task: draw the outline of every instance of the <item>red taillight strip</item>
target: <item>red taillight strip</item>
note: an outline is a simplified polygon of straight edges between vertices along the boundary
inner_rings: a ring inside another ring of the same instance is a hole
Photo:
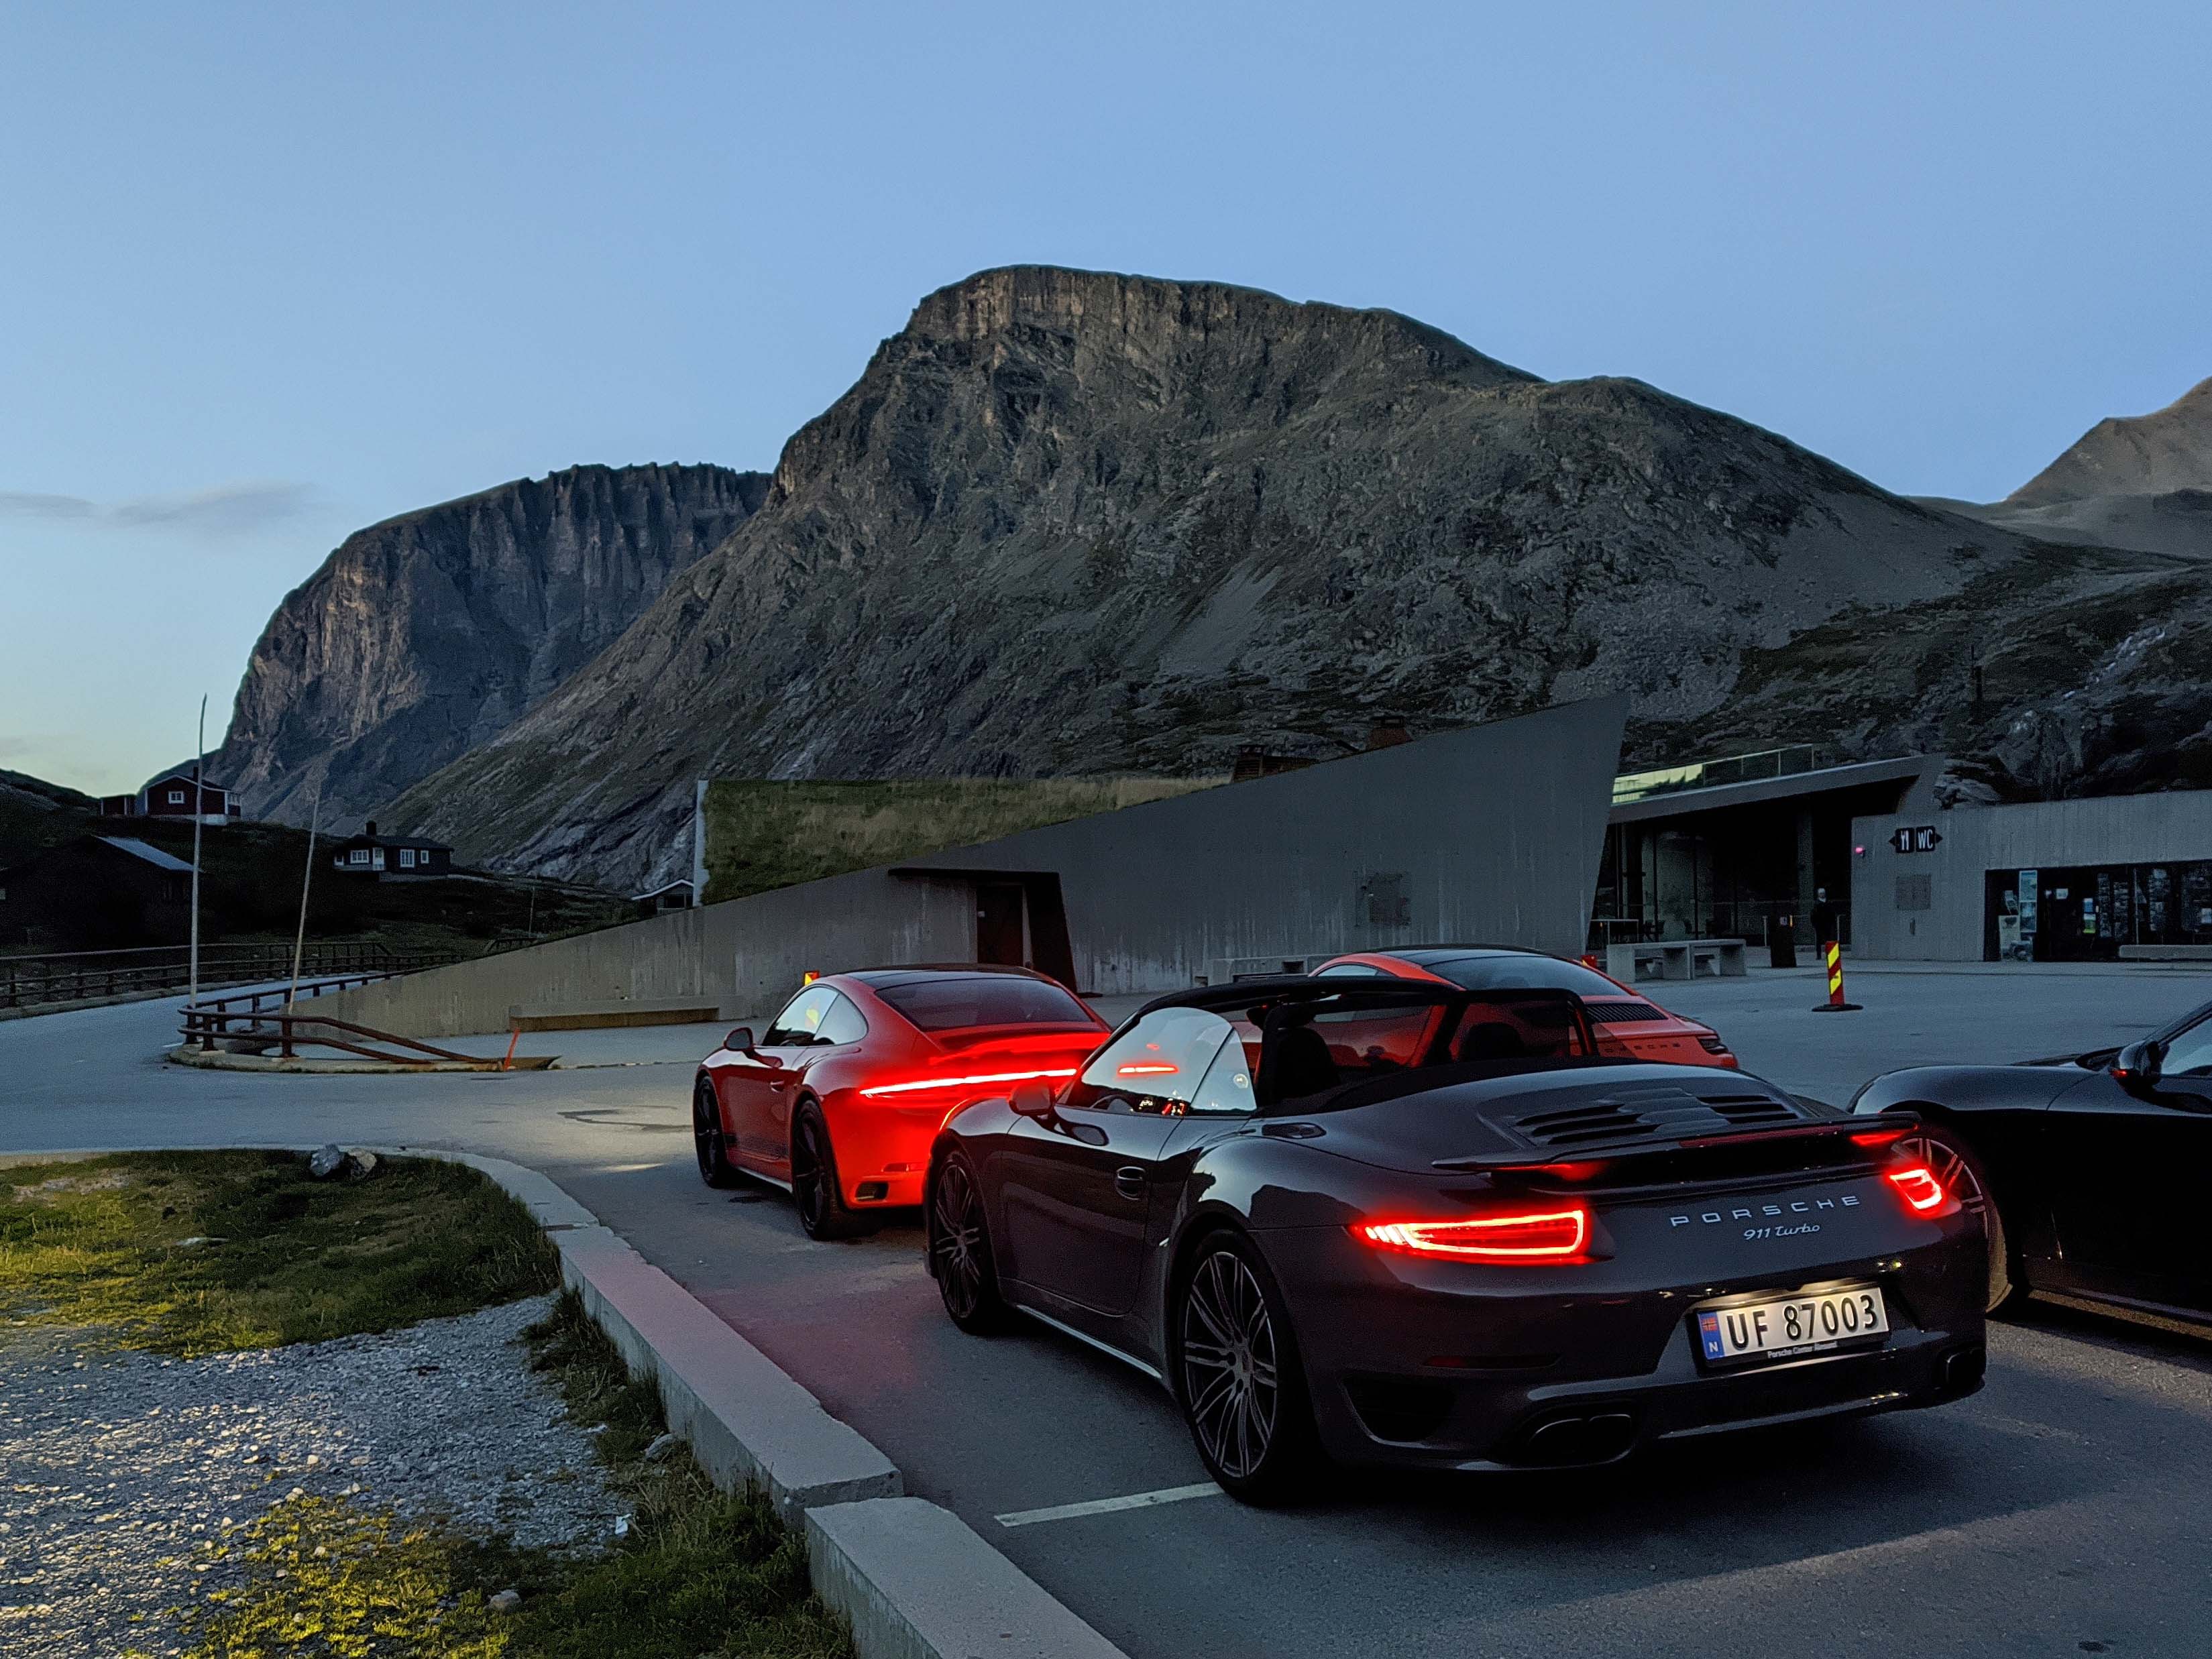
[[[964,1086],[979,1086],[1035,1080],[1069,1079],[1076,1074],[1076,1067],[1069,1066],[943,1078],[930,1078],[895,1084],[865,1086],[859,1091],[865,1097],[879,1097]]]
[[[1912,1130],[1905,1126],[1853,1133],[1850,1137],[1854,1144],[1863,1147],[1876,1148],[1891,1145],[1905,1138]]]
[[[1575,1205],[1564,1208],[1441,1221],[1413,1220],[1359,1223],[1351,1228],[1356,1236],[1374,1247],[1419,1255],[1431,1255],[1465,1259],[1506,1261],[1569,1258],[1581,1254],[1589,1237],[1590,1215],[1586,1206]]]
[[[1916,1212],[1924,1212],[1936,1208],[1946,1200],[1948,1194],[1938,1179],[1925,1166],[1916,1164],[1887,1172],[1887,1179],[1897,1188],[1906,1203]]]

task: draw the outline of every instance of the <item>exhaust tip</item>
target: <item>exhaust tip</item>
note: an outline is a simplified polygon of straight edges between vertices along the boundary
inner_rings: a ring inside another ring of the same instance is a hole
[[[1523,1437],[1521,1454],[1515,1461],[1553,1467],[1607,1462],[1622,1456],[1632,1448],[1635,1438],[1635,1420],[1629,1413],[1619,1411],[1602,1411],[1585,1415],[1558,1416],[1538,1424]]]
[[[1941,1391],[1948,1397],[1961,1396],[1977,1391],[1984,1381],[1987,1358],[1985,1345],[1975,1344],[1954,1351],[1945,1356],[1941,1363],[1939,1376]]]

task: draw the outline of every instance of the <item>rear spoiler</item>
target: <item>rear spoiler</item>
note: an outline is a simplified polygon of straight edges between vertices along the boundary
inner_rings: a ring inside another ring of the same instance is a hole
[[[1671,1153],[1725,1147],[1731,1149],[1763,1143],[1848,1138],[1869,1147],[1890,1144],[1906,1136],[1921,1125],[1917,1115],[1909,1112],[1884,1112],[1879,1119],[1848,1118],[1826,1122],[1753,1128],[1686,1138],[1563,1150],[1565,1155],[1533,1158],[1524,1152],[1510,1152],[1435,1160],[1431,1167],[1443,1171],[1499,1174],[1557,1174],[1574,1168]]]

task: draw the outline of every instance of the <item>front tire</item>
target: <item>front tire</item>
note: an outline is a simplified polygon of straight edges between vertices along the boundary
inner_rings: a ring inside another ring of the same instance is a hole
[[[1258,1249],[1240,1235],[1224,1231],[1202,1242],[1181,1283],[1171,1313],[1176,1389],[1201,1460],[1211,1475],[1230,1495],[1247,1503],[1272,1505],[1302,1495],[1316,1484],[1325,1462],[1316,1432],[1310,1401],[1286,1304]]]
[[[702,1078],[695,1090],[693,1122],[696,1159],[701,1177],[710,1188],[725,1188],[735,1184],[738,1173],[730,1161],[716,1094],[711,1081]]]
[[[818,1105],[810,1098],[801,1103],[793,1120],[790,1182],[801,1226],[808,1237],[823,1242],[848,1239],[873,1231],[873,1222],[854,1214],[844,1203],[830,1132]]]
[[[1985,1167],[1963,1138],[1947,1127],[1924,1123],[1922,1128],[1899,1143],[1899,1151],[1922,1162],[1966,1210],[1982,1218],[1989,1258],[1986,1313],[1994,1316],[2026,1300],[2027,1288],[2014,1282],[2008,1237]]]
[[[967,1155],[956,1150],[944,1159],[933,1184],[927,1225],[930,1266],[947,1314],[957,1328],[969,1334],[989,1335],[1003,1331],[1011,1322],[1010,1310],[1000,1291],[979,1182]]]

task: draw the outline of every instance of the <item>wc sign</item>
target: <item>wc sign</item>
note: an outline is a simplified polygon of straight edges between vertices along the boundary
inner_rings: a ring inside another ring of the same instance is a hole
[[[1894,831],[1891,838],[1894,850],[1900,854],[1931,852],[1941,843],[1942,837],[1933,826],[1902,827]]]

